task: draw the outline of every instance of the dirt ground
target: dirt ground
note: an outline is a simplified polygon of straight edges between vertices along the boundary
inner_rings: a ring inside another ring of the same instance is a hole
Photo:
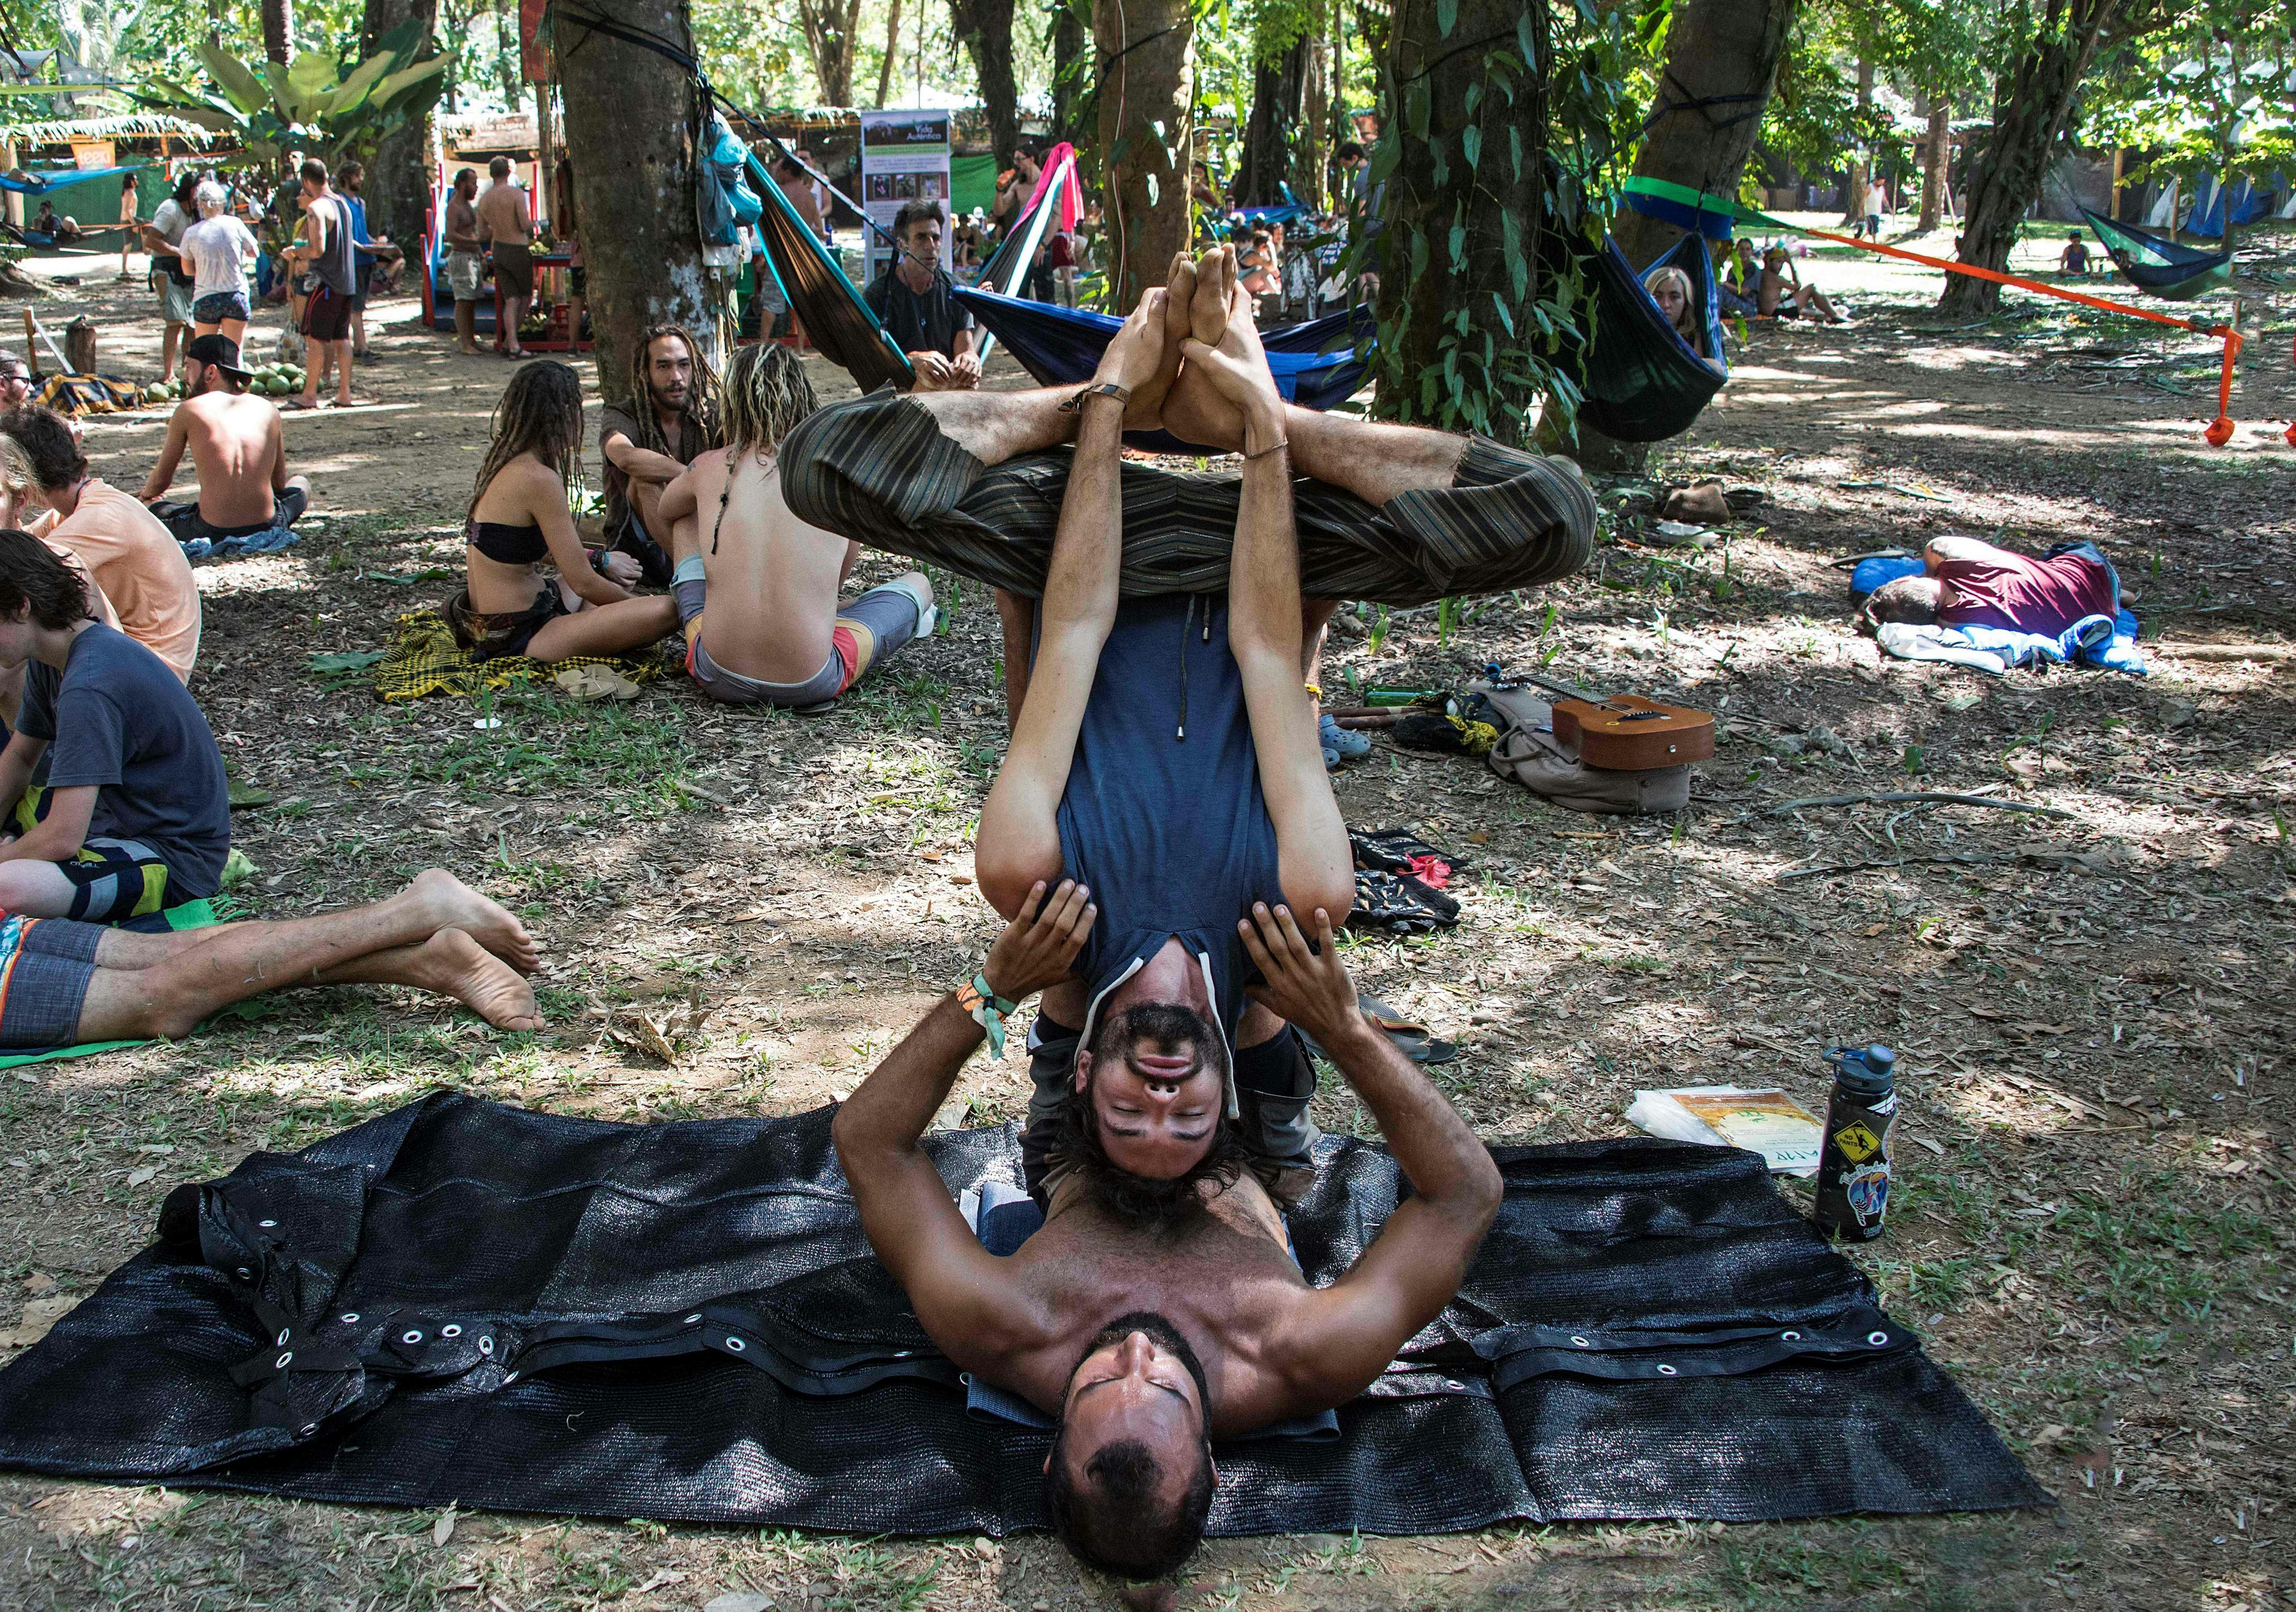
[[[1946,329],[1929,273],[1820,251],[1803,270],[1852,305],[1851,326],[1757,329],[1698,429],[1652,457],[1653,475],[1762,488],[1767,501],[1703,547],[1652,548],[1618,520],[1584,575],[1536,593],[1472,602],[1449,628],[1435,610],[1342,617],[1324,682],[1455,683],[1491,659],[1716,711],[1721,747],[1678,820],[1597,820],[1551,808],[1467,761],[1378,748],[1337,783],[1350,823],[1402,822],[1472,858],[1461,926],[1435,938],[1351,942],[1360,982],[1464,1047],[1439,1078],[1488,1138],[1539,1142],[1619,1134],[1636,1086],[1771,1081],[1819,1107],[1823,1044],[1880,1038],[1902,1050],[1903,1182],[1886,1239],[1853,1254],[2061,1502],[2045,1512],[1770,1526],[1562,1526],[1430,1539],[1283,1538],[1217,1541],[1198,1559],[1185,1603],[1207,1607],[1808,1607],[2259,1608],[2296,1603],[2284,1545],[2296,1395],[2289,1001],[2296,908],[2296,499],[2289,493],[2292,235],[2247,250],[2236,438],[2210,449],[2215,342],[2013,293],[2007,316]],[[0,1075],[0,1345],[23,1345],[147,1240],[165,1192],[453,1085],[486,1096],[628,1120],[801,1110],[842,1094],[985,946],[995,925],[970,884],[970,837],[1004,738],[993,609],[978,585],[943,584],[950,623],[824,718],[726,711],[669,680],[629,706],[578,704],[553,691],[385,708],[359,678],[311,670],[315,654],[380,648],[395,616],[440,601],[459,565],[459,512],[506,365],[455,356],[398,302],[380,306],[366,407],[288,420],[290,454],[318,487],[306,540],[280,556],[200,566],[208,635],[194,685],[247,798],[234,835],[258,871],[238,892],[254,915],[290,916],[383,894],[436,862],[512,904],[551,942],[542,1035],[503,1035],[411,993],[307,992],[169,1045]],[[0,1477],[0,1607],[691,1610],[745,1590],[788,1608],[1108,1606],[1048,1540],[864,1541],[543,1518],[401,1512]],[[2153,673],[1973,673],[1883,660],[1849,628],[1841,557],[1949,530],[2028,547],[2088,537],[2114,557],[2144,626]],[[101,263],[77,292],[102,324],[104,368],[156,369],[150,299]],[[159,412],[89,425],[99,472],[135,486],[163,430]],[[980,1124],[1020,1111],[1022,1062],[981,1056],[958,1088]],[[1787,802],[1901,790],[1979,791],[2048,812]],[[636,1050],[632,1011],[676,1039],[674,1068]],[[1316,1117],[1340,1131],[1365,1122],[1331,1081]]]

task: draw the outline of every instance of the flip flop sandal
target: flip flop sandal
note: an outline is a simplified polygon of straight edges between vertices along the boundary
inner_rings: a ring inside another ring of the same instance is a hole
[[[1428,886],[1440,889],[1454,871],[1467,865],[1466,859],[1435,847],[1404,828],[1375,828],[1349,835],[1356,866],[1387,872],[1414,875]]]
[[[1399,1051],[1413,1063],[1423,1065],[1441,1065],[1455,1060],[1460,1053],[1457,1045],[1437,1037],[1429,1027],[1404,1017],[1376,997],[1359,992],[1357,1007],[1376,1023]],[[1310,1055],[1330,1064],[1335,1060],[1313,1037],[1301,1031],[1302,1039]]]

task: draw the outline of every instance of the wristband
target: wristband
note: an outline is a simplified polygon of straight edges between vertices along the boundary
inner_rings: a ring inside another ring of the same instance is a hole
[[[1003,1057],[1005,1038],[1004,1019],[1018,1011],[1019,1003],[996,995],[982,972],[957,986],[955,994],[959,1005],[984,1029],[993,1057]]]
[[[612,551],[607,548],[602,547],[589,551],[589,561],[591,569],[602,577],[606,574],[606,566],[609,555]]]

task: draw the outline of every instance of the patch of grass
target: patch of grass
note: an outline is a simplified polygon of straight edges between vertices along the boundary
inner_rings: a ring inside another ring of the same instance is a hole
[[[687,809],[692,803],[683,789],[699,760],[680,724],[664,722],[659,711],[640,712],[611,701],[580,702],[558,694],[512,688],[475,702],[480,719],[496,718],[502,726],[454,732],[442,743],[410,750],[387,773],[397,781],[451,786],[465,802],[489,803],[499,797],[573,791],[594,802],[610,795],[619,810],[652,816]]]

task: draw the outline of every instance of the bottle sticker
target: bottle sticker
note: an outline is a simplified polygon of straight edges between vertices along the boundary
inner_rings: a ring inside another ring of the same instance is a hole
[[[1862,1122],[1854,1122],[1835,1133],[1834,1141],[1843,1155],[1853,1164],[1862,1164],[1880,1151],[1882,1144],[1880,1137]]]
[[[1890,1172],[1885,1165],[1875,1164],[1849,1172],[1843,1177],[1842,1185],[1848,1202],[1862,1225],[1879,1223],[1885,1213],[1890,1183]]]

